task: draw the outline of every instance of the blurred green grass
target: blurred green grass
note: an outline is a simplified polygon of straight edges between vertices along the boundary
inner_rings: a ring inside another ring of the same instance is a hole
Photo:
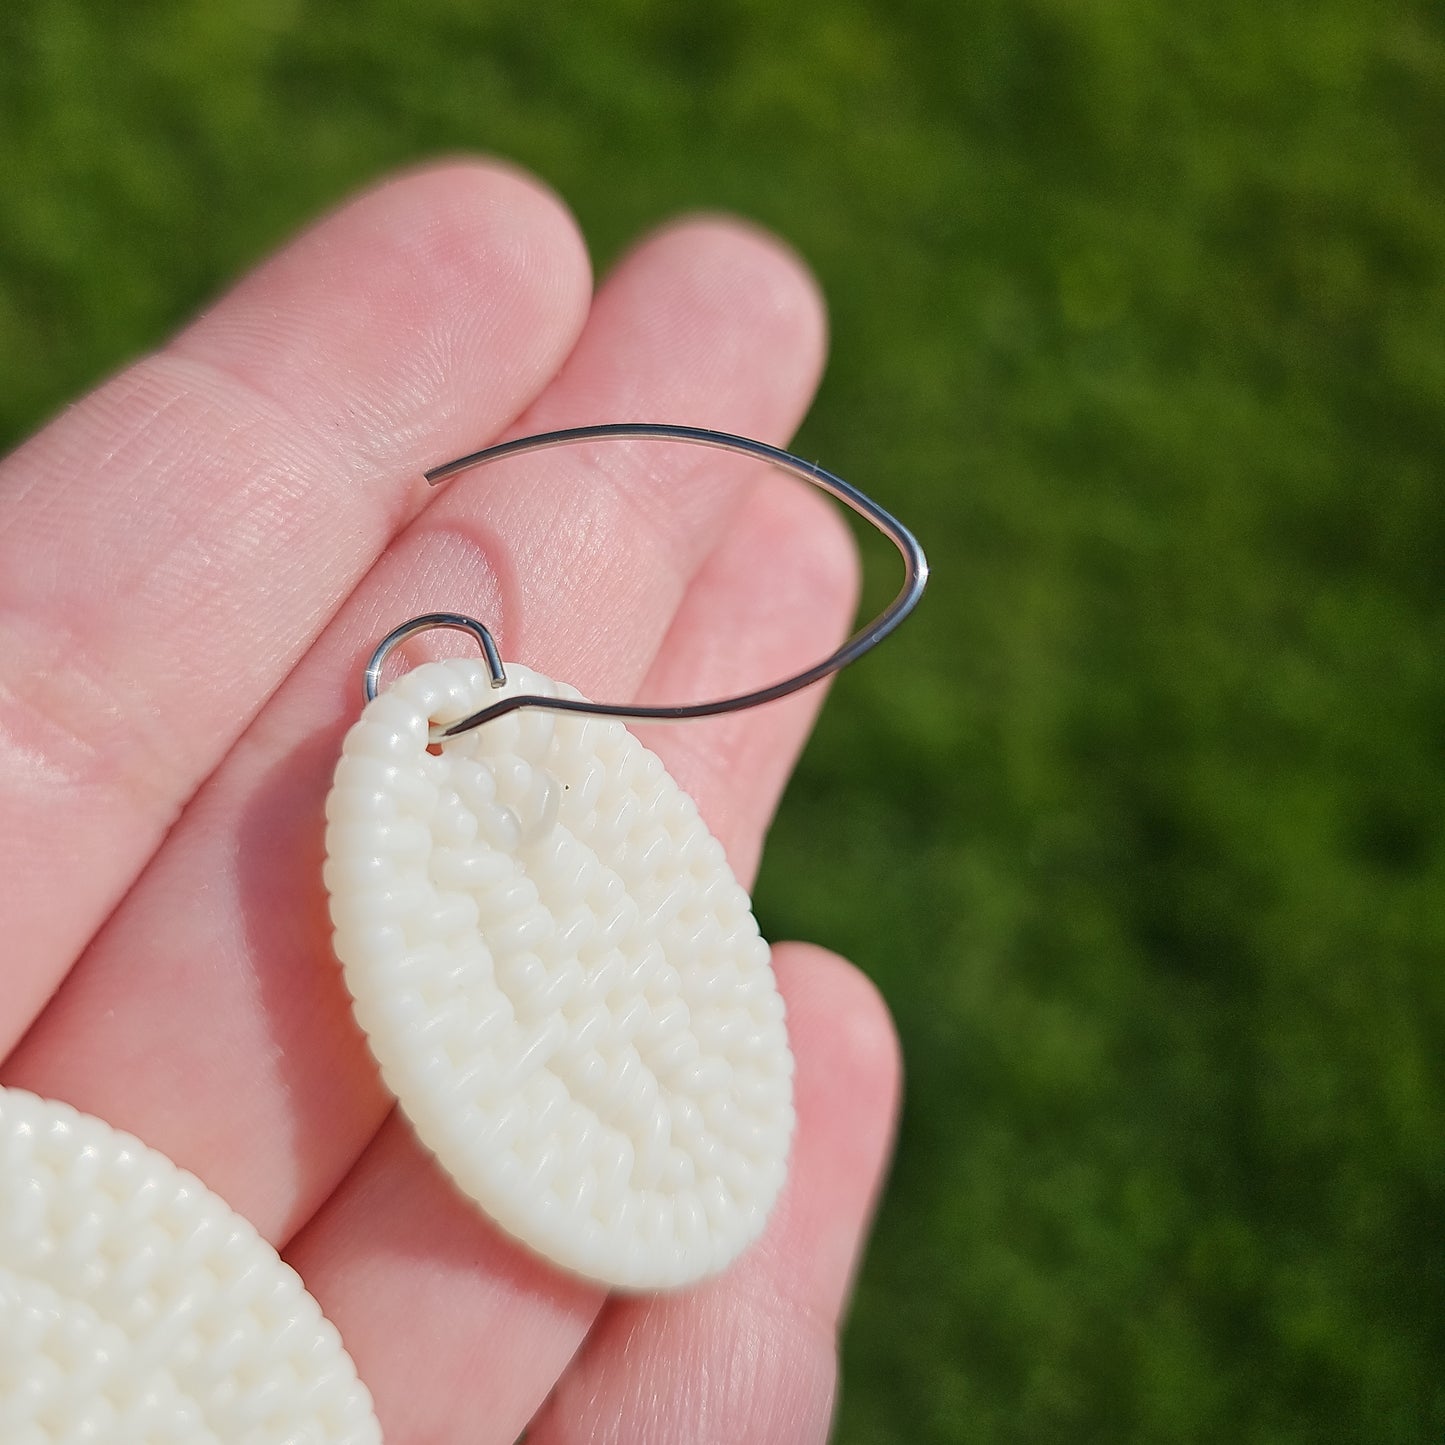
[[[1442,560],[1445,556],[1445,13],[1425,3],[1108,0],[670,5],[642,0],[573,7],[278,0],[78,6],[14,0],[0,12],[0,439],[15,442],[68,396],[161,335],[246,263],[328,202],[387,167],[446,150],[485,148],[535,168],[572,202],[603,263],[641,228],[683,207],[733,207],[781,230],[816,267],[834,308],[834,363],[799,445],[899,509],[928,543],[938,574],[925,610],[889,647],[841,681],[775,831],[757,905],[771,934],[812,936],[854,955],[879,982],[901,1021],[911,1079],[898,1161],[847,1339],[839,1440],[857,1442],[1440,1440],[1445,1433],[1445,1184]]]

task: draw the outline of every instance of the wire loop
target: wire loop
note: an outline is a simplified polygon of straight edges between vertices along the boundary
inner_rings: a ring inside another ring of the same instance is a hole
[[[457,474],[508,457],[551,448],[605,440],[658,440],[715,448],[760,460],[819,487],[849,507],[894,543],[903,560],[905,573],[903,586],[887,608],[824,660],[781,681],[747,693],[700,703],[652,706],[622,705],[517,693],[493,703],[440,731],[442,737],[456,736],[504,714],[526,707],[639,721],[670,721],[714,716],[755,707],[794,693],[849,665],[883,640],[914,610],[925,589],[930,571],[922,548],[908,528],[855,487],[813,463],[760,441],[709,429],[654,423],[617,423],[559,430],[499,443],[429,470],[425,479],[434,485]],[[505,672],[493,639],[483,624],[461,614],[438,612],[411,619],[388,634],[374,651],[365,673],[364,689],[368,702],[377,695],[382,666],[390,651],[407,638],[434,627],[467,631],[479,641],[495,688],[505,685]]]
[[[506,685],[506,674],[500,655],[490,631],[480,622],[463,614],[437,612],[420,615],[394,628],[376,647],[365,670],[363,688],[366,701],[372,702],[379,693],[381,672],[386,658],[396,646],[420,632],[436,629],[448,629],[468,632],[477,638],[487,664],[493,688]]]

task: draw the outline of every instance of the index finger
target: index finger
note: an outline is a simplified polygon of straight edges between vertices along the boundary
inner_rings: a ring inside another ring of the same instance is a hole
[[[570,350],[587,312],[591,281],[584,249],[566,211],[534,182],[496,165],[453,165],[405,177],[360,198],[283,251],[158,354],[142,360],[71,409],[0,467],[0,876],[8,880],[0,920],[9,953],[0,1055],[10,1047],[153,851],[178,812],[399,528],[424,504],[423,467],[498,431],[531,401]]]

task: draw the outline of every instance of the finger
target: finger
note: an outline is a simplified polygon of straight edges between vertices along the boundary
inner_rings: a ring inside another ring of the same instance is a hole
[[[351,1020],[330,943],[319,879],[323,803],[356,683],[356,660],[397,618],[503,591],[514,547],[533,547],[533,522],[515,489],[528,480],[540,506],[548,502],[534,472],[495,484],[455,487],[428,509],[390,552],[187,811],[166,846],[4,1070],[7,1080],[99,1111],[192,1169],[275,1240],[296,1229],[359,1153],[389,1107],[368,1054]],[[584,336],[545,402],[551,418],[568,418],[568,405],[605,406],[609,368],[627,397],[655,396],[643,414],[698,415],[742,429],[784,430],[801,414],[817,374],[821,331],[812,285],[780,249],[736,228],[710,225],[671,229],[635,254],[603,288]],[[613,530],[599,534],[608,563],[564,577],[519,623],[558,656],[568,650],[568,619],[592,616],[597,588],[615,594],[625,576],[633,585],[617,602],[631,622],[631,652],[661,632],[728,499],[715,474],[669,473],[654,459],[652,471],[616,479],[638,498],[601,514]],[[651,548],[635,522],[645,483],[667,493],[691,480],[712,502],[665,552]],[[647,661],[619,646],[609,659],[624,697],[635,686]],[[543,479],[573,489],[579,482],[564,467]],[[739,335],[757,337],[766,360],[751,359]]]
[[[599,443],[504,462],[469,484],[486,487],[486,506],[480,512],[464,500],[456,526],[480,517],[487,529],[480,547],[503,572],[488,572],[463,593],[483,608],[507,653],[598,698],[628,697],[644,675],[693,575],[753,485],[774,474],[766,466],[725,453],[664,442]],[[595,304],[594,317],[559,386],[549,389],[515,429],[520,435],[600,420],[660,418],[783,442],[793,433],[816,389],[827,341],[822,301],[807,271],[772,238],[737,223],[705,220],[682,221],[653,236],[623,263]],[[623,328],[644,362],[621,363],[611,341],[614,326]],[[434,515],[440,526],[450,522],[445,508]]]
[[[369,1390],[386,1440],[424,1440],[436,1445],[511,1445],[586,1336],[606,1296],[600,1287],[564,1275],[499,1232],[440,1173],[399,1114],[393,1113],[338,1192],[284,1253],[338,1329]]]
[[[639,696],[649,702],[679,702],[746,692],[795,674],[825,657],[840,644],[857,603],[858,551],[837,507],[808,485],[776,474],[761,481],[731,528],[692,583]],[[672,776],[697,801],[708,826],[724,845],[734,872],[748,886],[753,880],[768,824],[827,690],[821,684],[763,707],[675,726],[638,727],[639,736],[662,758]]]
[[[719,1278],[683,1295],[613,1300],[528,1434],[529,1445],[624,1445],[676,1445],[679,1441],[795,1445],[826,1439],[836,1386],[836,1333],[891,1146],[897,1109],[900,1069],[897,1041],[885,1007],[871,983],[849,964],[816,948],[789,944],[774,951],[797,1062],[795,1089],[798,1124],[785,1192],[761,1242]]]
[[[600,1291],[570,1280],[505,1238],[449,1184],[395,1115],[288,1254],[346,1338],[390,1435],[444,1441],[512,1440],[535,1410],[586,1332],[602,1300]],[[855,575],[852,539],[841,524],[830,525],[827,504],[799,486],[754,494],[695,580],[652,671],[652,682],[691,695],[726,690],[750,667],[776,653],[782,666],[794,667],[800,650],[827,650],[841,633],[851,610]],[[703,816],[723,819],[722,839],[731,851],[756,856],[757,836],[812,719],[816,696],[729,717],[707,750],[685,745],[691,726],[658,730],[660,744],[684,744],[664,760],[690,776]],[[755,765],[762,795],[747,809],[730,806],[740,776]],[[486,1429],[467,1404],[479,1379],[487,1380]],[[766,597],[755,581],[761,564],[772,585]],[[773,554],[789,559],[786,569],[772,566]]]
[[[15,1040],[174,821],[175,815],[425,493],[418,473],[439,454],[487,438],[529,402],[572,345],[587,308],[586,256],[567,214],[535,184],[497,166],[456,165],[410,176],[364,196],[283,251],[157,355],[145,359],[64,414],[0,468],[0,868],[5,877],[6,990],[0,1005],[0,1053]]]

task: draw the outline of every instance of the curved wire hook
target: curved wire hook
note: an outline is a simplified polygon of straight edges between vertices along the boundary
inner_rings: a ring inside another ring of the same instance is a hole
[[[425,479],[433,485],[462,472],[509,456],[598,440],[663,440],[720,449],[762,461],[821,488],[869,522],[898,548],[906,570],[903,586],[888,607],[821,662],[786,679],[751,692],[697,704],[650,706],[622,705],[521,694],[502,699],[441,730],[440,737],[452,737],[522,707],[643,721],[672,721],[713,716],[758,706],[794,693],[849,665],[887,637],[914,610],[926,587],[930,568],[920,545],[908,528],[858,489],[815,464],[763,442],[711,429],[656,423],[616,423],[557,430],[496,444],[429,470]],[[457,613],[430,613],[400,625],[379,644],[365,670],[366,700],[376,697],[382,666],[388,653],[404,639],[429,628],[449,628],[471,632],[481,644],[495,688],[505,684],[505,674],[491,634],[481,623]]]
[[[476,638],[482,650],[494,689],[506,684],[505,669],[491,632],[481,623],[463,614],[437,612],[420,615],[400,625],[387,634],[374,651],[365,670],[363,689],[367,703],[373,701],[379,693],[381,672],[387,656],[399,644],[420,632],[436,629],[448,629],[468,632]]]

